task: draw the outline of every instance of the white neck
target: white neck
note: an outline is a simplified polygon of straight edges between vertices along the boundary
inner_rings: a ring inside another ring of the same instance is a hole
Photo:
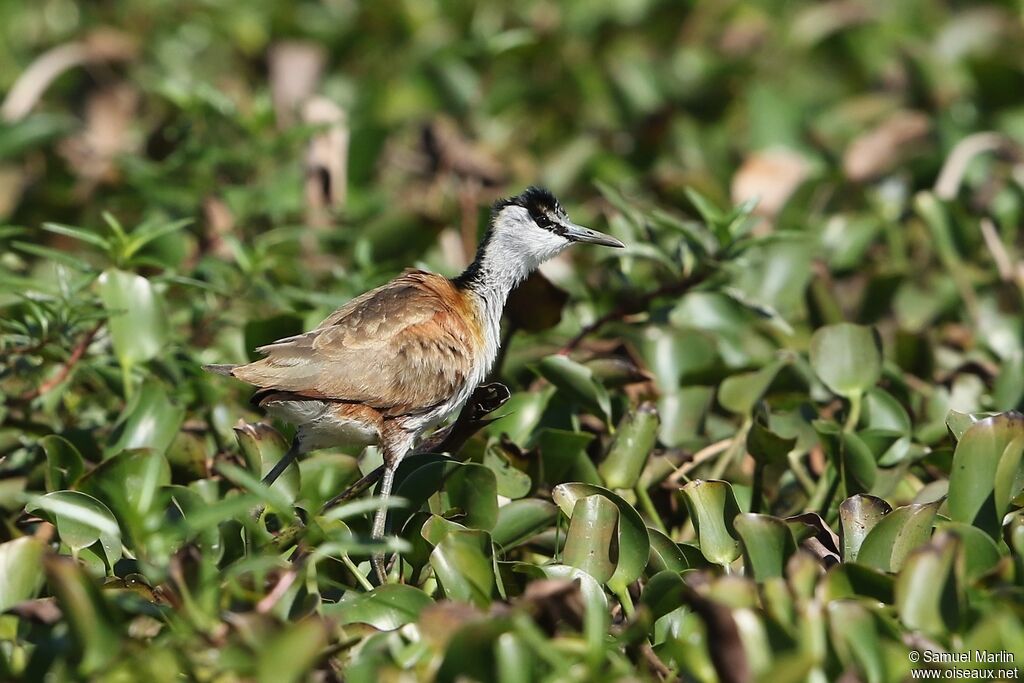
[[[485,330],[485,357],[482,366],[484,374],[488,372],[500,346],[500,320],[509,293],[544,262],[569,246],[568,240],[535,226],[526,209],[516,206],[504,208],[495,218],[489,234],[480,247],[474,261],[456,281],[459,286],[475,296]]]

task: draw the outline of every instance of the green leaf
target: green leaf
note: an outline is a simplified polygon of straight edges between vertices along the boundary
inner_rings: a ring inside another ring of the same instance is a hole
[[[338,493],[357,481],[361,476],[358,460],[352,456],[334,453],[317,453],[299,462],[300,474],[300,499],[310,504],[310,509],[318,507]],[[287,470],[281,476],[291,476]]]
[[[495,475],[497,487],[497,494],[506,498],[519,499],[529,494],[532,486],[532,479],[528,474],[515,467],[497,444],[490,444],[484,449],[483,464]]]
[[[864,494],[858,494],[848,498],[840,504],[839,509],[843,557],[843,562],[855,562],[864,540],[871,531],[893,508],[883,499]]]
[[[594,438],[592,434],[547,428],[538,433],[537,442],[540,452],[539,462],[541,470],[538,474],[537,480],[555,484],[563,482],[580,459],[589,459],[585,449]]]
[[[1000,519],[1009,511],[1011,502],[1021,491],[1024,486],[1024,471],[1021,467],[1022,456],[1024,456],[1024,433],[1015,437],[1008,443],[1001,456],[998,463],[994,480],[994,499],[996,512]]]
[[[500,548],[508,550],[524,542],[552,525],[557,518],[558,507],[544,500],[532,498],[512,501],[499,508],[497,520],[492,532],[493,542]]]
[[[608,499],[600,495],[591,495],[576,500],[572,513],[563,551],[563,560],[566,564],[577,568],[588,573],[601,583],[605,583],[612,577],[618,562],[617,531],[619,515],[617,507]]]
[[[810,361],[815,373],[833,392],[847,398],[861,395],[876,384],[881,375],[882,362],[881,341],[877,332],[871,328],[847,323],[841,323],[818,329],[811,338],[810,349]]]
[[[995,537],[1001,528],[1002,514],[997,508],[995,499],[996,477],[1001,460],[1011,442],[1024,434],[1024,416],[1019,413],[1006,413],[978,420],[965,432],[956,447],[949,479],[948,511],[952,520],[975,525]],[[1011,450],[1006,468],[1015,457]]]
[[[338,620],[341,625],[356,623],[368,624],[381,631],[395,630],[406,624],[415,622],[426,607],[433,604],[433,600],[424,592],[414,587],[400,584],[385,584],[365,593],[360,593],[352,591],[346,592],[339,603],[322,607],[324,615]]]
[[[655,446],[659,423],[657,411],[652,403],[645,402],[635,411],[624,416],[617,429],[607,457],[598,465],[598,470],[607,486],[614,489],[631,489],[636,485],[643,468]]]
[[[834,422],[822,420],[814,420],[813,427],[820,437],[822,445],[842,477],[843,489],[847,495],[867,492],[874,487],[878,470],[874,454],[856,433],[842,430]]]
[[[166,458],[156,451],[145,449],[122,452],[103,462],[80,481],[79,490],[109,503],[123,521],[130,519],[137,524],[144,517],[157,509],[163,510],[163,502],[159,493],[160,489],[171,484],[170,468]],[[129,524],[125,530],[136,528]]]
[[[453,530],[443,537],[430,555],[429,562],[434,571],[447,599],[473,603],[480,607],[486,607],[490,604],[495,585],[495,578],[490,537],[486,532],[477,530]]]
[[[40,439],[39,444],[46,456],[46,488],[47,492],[69,488],[82,474],[84,470],[84,462],[76,447],[64,438],[56,435],[50,435]]]
[[[960,540],[964,577],[969,581],[977,580],[996,567],[1002,557],[1000,551],[994,540],[979,528],[956,522],[937,522],[936,527],[936,536],[943,534],[953,534]]]
[[[185,410],[171,402],[162,384],[154,381],[147,381],[124,408],[110,435],[105,453],[108,457],[114,454],[131,449],[149,448],[161,454],[165,453],[176,437],[184,418]]]
[[[767,515],[752,513],[741,513],[734,518],[733,526],[742,543],[746,566],[756,581],[760,583],[770,578],[783,577],[786,562],[796,549],[794,538],[789,526],[786,522],[778,518]]]
[[[106,505],[90,495],[76,491],[56,491],[45,495],[31,497],[26,510],[33,513],[42,511],[48,513],[56,527],[62,541],[76,553],[98,541],[102,546],[108,565],[112,566],[122,557],[122,547],[120,529],[114,516]]]
[[[460,509],[465,516],[460,520],[466,527],[491,531],[497,520],[498,510],[496,477],[490,469],[477,463],[465,463],[458,467],[447,477],[444,487],[450,506]]]
[[[316,618],[309,618],[296,623],[286,623],[280,631],[261,642],[257,654],[257,682],[262,683],[291,683],[308,679],[312,668],[322,656],[322,651],[328,643],[329,630],[326,623]]]
[[[167,343],[169,334],[167,318],[161,298],[146,278],[135,274],[114,269],[109,269],[101,273],[97,282],[99,295],[109,315],[109,329],[115,352],[122,366],[128,368],[156,357]]]
[[[664,571],[681,572],[692,567],[684,553],[674,541],[659,530],[648,527],[648,532],[650,540],[650,552],[648,564],[648,575]]]
[[[47,222],[42,225],[43,229],[49,232],[81,241],[105,251],[109,250],[109,242],[98,234],[94,232],[80,228],[51,222]]]
[[[43,585],[43,558],[46,548],[44,542],[32,537],[22,537],[0,544],[0,612],[4,612],[13,605],[34,598]]]
[[[718,390],[718,400],[721,405],[732,413],[740,415],[749,415],[757,403],[768,389],[778,373],[788,362],[783,359],[778,359],[768,364],[759,370],[730,376],[723,381]]]
[[[889,572],[898,572],[907,556],[914,550],[927,542],[931,535],[933,523],[939,502],[924,504],[913,504],[897,508],[880,520],[864,538],[857,556],[858,562]]]
[[[861,671],[864,680],[874,683],[886,680],[886,669],[882,645],[874,617],[864,604],[851,600],[836,600],[827,605],[831,640],[843,664]]]
[[[576,501],[581,498],[593,495],[602,495],[615,504],[619,511],[619,520],[618,539],[619,555],[618,564],[614,573],[607,583],[615,592],[620,592],[628,585],[640,577],[648,561],[650,548],[650,542],[646,526],[637,511],[616,494],[602,487],[583,483],[568,483],[557,486],[552,492],[552,498],[566,516],[571,517]]]
[[[906,627],[935,636],[945,635],[951,629],[956,629],[964,606],[963,590],[955,574],[955,561],[961,543],[958,537],[952,534],[938,534],[931,543],[910,555],[896,578],[895,591],[895,604],[900,619]]]
[[[640,599],[640,603],[650,608],[652,620],[656,620],[676,609],[684,603],[684,597],[686,593],[686,588],[682,578],[678,572],[667,570],[658,573],[651,577],[644,587]]]
[[[73,561],[65,557],[51,556],[44,561],[47,581],[55,596],[62,613],[70,626],[69,631],[79,658],[79,670],[86,676],[99,672],[117,657],[122,648],[122,635],[115,613],[105,601],[91,578]]]
[[[734,531],[733,521],[740,511],[730,484],[724,481],[694,479],[681,488],[696,533],[701,552],[708,561],[723,566],[728,565],[740,555],[740,549]]]
[[[610,417],[611,409],[610,398],[604,386],[594,378],[593,373],[589,368],[561,355],[553,355],[542,359],[538,367],[540,374],[560,390],[580,403],[584,407],[605,419]]]

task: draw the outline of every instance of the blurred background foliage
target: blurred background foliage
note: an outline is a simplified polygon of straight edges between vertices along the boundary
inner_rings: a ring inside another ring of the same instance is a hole
[[[1024,343],[1020,228],[1024,187],[1024,7],[1019,2],[574,0],[565,2],[107,1],[0,2],[0,585],[0,679],[475,680],[901,681],[910,676],[910,652],[985,649],[1023,661],[1024,499]],[[245,361],[259,344],[311,327],[341,303],[413,265],[454,276],[471,257],[492,201],[531,184],[550,186],[578,221],[613,233],[630,246],[619,254],[573,249],[514,294],[506,314],[506,350],[492,377],[509,388],[478,397],[458,425],[406,460],[398,475],[388,548],[401,553],[386,587],[368,579],[368,481],[381,458],[335,449],[312,454],[268,490],[258,482],[286,448],[288,427],[260,422],[240,384],[202,374],[200,363]]]

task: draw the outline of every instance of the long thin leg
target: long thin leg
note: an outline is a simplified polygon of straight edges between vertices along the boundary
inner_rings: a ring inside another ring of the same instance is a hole
[[[388,508],[387,507],[393,486],[395,473],[401,461],[412,446],[414,439],[414,435],[399,429],[382,435],[381,445],[383,450],[384,470],[379,489],[379,495],[381,506],[375,515],[372,529],[371,538],[375,541],[381,541],[385,535]],[[377,578],[382,585],[386,582],[387,576],[384,553],[375,553],[371,559]]]
[[[386,464],[380,485],[379,496],[381,506],[376,512],[373,523],[371,537],[375,541],[381,541],[385,534],[388,509],[387,505],[392,489],[395,472],[398,462]],[[384,554],[379,552],[372,555],[372,563],[380,584],[385,584],[387,577],[386,565]]]
[[[274,466],[271,470],[262,480],[263,485],[270,487],[296,458],[301,451],[299,439],[297,435],[293,440],[288,450]]]

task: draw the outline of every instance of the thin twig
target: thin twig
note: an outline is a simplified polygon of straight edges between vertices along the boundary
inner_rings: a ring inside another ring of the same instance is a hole
[[[29,402],[52,390],[65,381],[74,367],[82,358],[95,337],[103,325],[102,320],[86,333],[75,346],[57,374],[44,382],[36,389],[28,391],[19,398],[23,401]]]
[[[706,461],[715,457],[730,447],[734,440],[733,436],[708,445],[700,450],[689,460],[681,465],[665,479],[665,483],[676,484],[681,479],[685,478],[688,473]]]
[[[620,304],[608,312],[583,327],[580,332],[567,342],[558,353],[565,355],[577,348],[586,337],[599,330],[609,323],[626,317],[640,311],[646,310],[653,301],[664,296],[677,296],[683,294],[703,282],[709,277],[710,273],[706,271],[694,273],[675,282],[664,285],[635,299]]]
[[[271,591],[255,605],[258,613],[265,614],[271,611],[297,579],[298,569],[290,569],[284,573]]]

